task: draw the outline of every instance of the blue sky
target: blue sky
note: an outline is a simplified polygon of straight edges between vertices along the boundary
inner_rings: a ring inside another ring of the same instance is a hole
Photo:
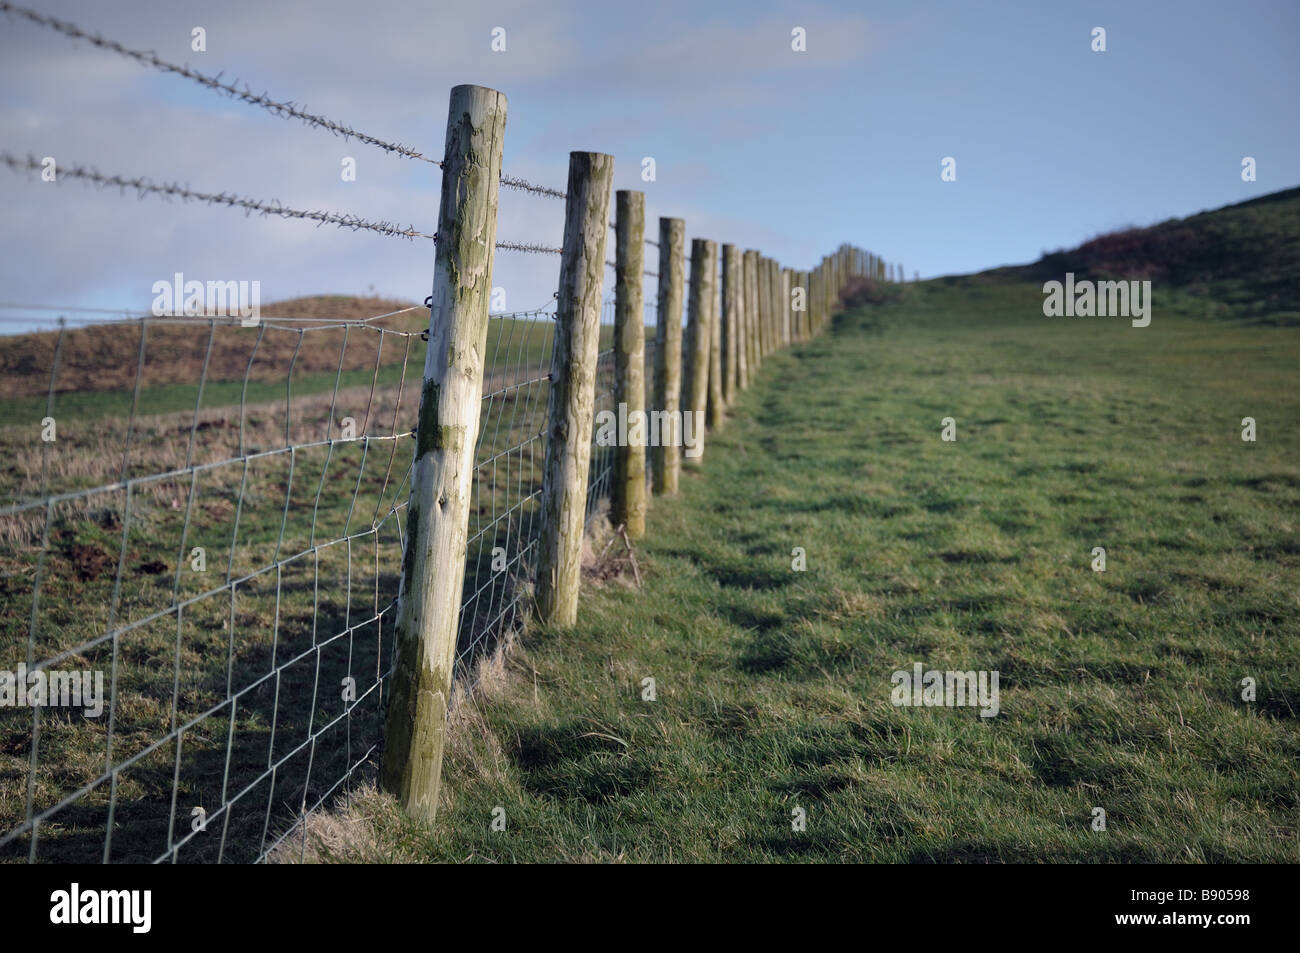
[[[234,78],[375,135],[441,154],[449,87],[468,82],[500,88],[509,97],[505,170],[562,189],[570,150],[607,151],[616,157],[616,188],[643,188],[651,231],[660,214],[684,216],[689,234],[755,247],[793,267],[807,268],[844,240],[869,248],[926,277],[1021,262],[1111,229],[1193,213],[1299,184],[1300,5],[1293,2],[718,3],[516,2],[246,2],[31,0],[35,8],[167,59]],[[270,115],[20,20],[0,16],[0,149],[217,190],[435,228],[438,196],[437,170]],[[189,279],[261,280],[264,301],[311,293],[379,293],[418,300],[429,292],[431,245],[93,190],[73,181],[53,186],[0,168],[2,301],[146,310],[153,282],[183,271]],[[502,190],[499,238],[559,244],[563,203]],[[558,260],[501,252],[494,272],[512,310],[537,306],[554,291]],[[1258,181],[1241,182],[1241,157],[1257,158]],[[339,180],[344,155],[358,159],[357,182]],[[656,158],[657,182],[640,181],[641,157]],[[189,49],[193,26],[207,29],[207,53]],[[944,156],[957,159],[957,182],[939,180]],[[1091,30],[1106,28],[1107,52],[1091,51]],[[789,48],[795,26],[807,30],[807,52]],[[506,52],[491,51],[491,30],[506,29]]]

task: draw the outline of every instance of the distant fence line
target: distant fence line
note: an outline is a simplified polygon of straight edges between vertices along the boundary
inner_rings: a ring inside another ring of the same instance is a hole
[[[885,281],[894,271],[873,253],[845,244],[808,271],[791,269],[754,250],[695,237],[688,256],[684,220],[660,217],[657,241],[645,238],[645,194],[621,189],[610,222],[613,158],[599,153],[570,153],[566,212],[554,309],[489,315],[497,216],[506,97],[480,86],[452,89],[443,173],[466,183],[440,211],[427,331],[347,320],[241,328],[210,318],[206,343],[172,333],[182,322],[141,318],[136,342],[117,339],[105,360],[135,360],[134,387],[86,402],[57,388],[66,329],[60,329],[49,357],[49,389],[0,442],[25,455],[0,518],[0,555],[12,569],[0,647],[23,648],[21,665],[48,676],[72,664],[109,672],[104,722],[32,709],[24,725],[0,721],[0,860],[263,861],[306,832],[306,818],[378,758],[378,780],[414,817],[434,818],[449,705],[456,691],[471,687],[476,661],[529,619],[562,628],[577,620],[583,533],[599,517],[636,539],[645,532],[648,496],[676,494],[683,457],[680,441],[596,443],[599,409],[706,421],[692,465],[703,463],[705,442],[772,353],[810,340],[828,325],[842,287],[856,275]],[[189,345],[197,384],[189,398],[147,381],[146,360],[177,360]],[[32,421],[63,428],[31,455]],[[118,438],[95,414],[126,422],[117,457],[105,453]],[[212,561],[216,584],[194,566],[199,552]],[[616,272],[613,299],[603,297],[605,264]],[[616,234],[614,261],[605,260],[609,229]],[[658,284],[651,304],[642,292],[647,276]]]

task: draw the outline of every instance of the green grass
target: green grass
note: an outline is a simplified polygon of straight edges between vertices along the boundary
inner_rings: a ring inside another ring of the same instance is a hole
[[[620,583],[586,587],[576,630],[528,632],[507,664],[507,677],[460,721],[445,778],[446,806],[432,830],[409,824],[384,797],[362,800],[368,847],[333,847],[332,856],[431,860],[870,861],[1299,862],[1300,554],[1296,524],[1300,494],[1298,330],[1207,321],[1213,302],[1157,294],[1151,327],[1133,330],[1125,319],[1044,319],[1038,285],[965,278],[909,286],[901,301],[838,317],[832,332],[769,360],[675,500],[655,499],[639,556],[644,589]],[[890,674],[917,661],[929,668],[1000,671],[1001,714],[982,720],[973,709],[893,707]],[[1240,419],[1258,420],[1258,442],[1242,442]],[[940,441],[940,419],[956,418],[957,442]],[[1107,549],[1107,572],[1090,570],[1095,546]],[[791,571],[793,548],[807,550],[807,572]],[[641,700],[644,677],[657,680],[657,701]],[[1257,701],[1241,700],[1243,677],[1256,680]],[[793,808],[807,811],[807,831],[792,831]],[[1091,830],[1093,808],[1107,811],[1107,830]],[[506,831],[491,830],[493,808],[505,808]]]

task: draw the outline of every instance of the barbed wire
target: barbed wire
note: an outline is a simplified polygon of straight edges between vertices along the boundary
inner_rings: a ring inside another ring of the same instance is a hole
[[[214,205],[242,208],[251,213],[309,220],[355,230],[369,230],[385,235],[409,239],[420,238],[436,241],[436,236],[422,232],[409,225],[404,227],[387,221],[373,222],[349,213],[298,210],[284,206],[277,200],[262,200],[247,198],[231,193],[208,193],[195,191],[173,182],[156,183],[147,177],[128,178],[118,175],[105,175],[92,168],[76,165],[56,169],[56,182],[62,177],[82,179],[99,187],[117,187],[123,191],[134,189],[141,197],[151,194]],[[501,241],[495,244],[496,249],[538,254],[562,254],[562,249],[537,243]],[[34,172],[43,170],[43,163],[30,154],[25,160],[0,151],[0,162],[16,172]]]
[[[299,210],[286,207],[276,200],[262,200],[242,197],[231,193],[210,193],[194,191],[174,182],[155,183],[147,177],[128,178],[117,175],[105,175],[92,168],[75,165],[56,168],[56,181],[65,177],[85,180],[99,187],[115,186],[123,190],[132,189],[141,197],[152,194],[215,205],[241,208],[250,213],[311,220],[354,230],[369,230],[388,236],[436,240],[434,236],[418,231],[412,226],[403,227],[387,221],[375,222],[347,213]],[[0,162],[16,171],[36,172],[44,166],[30,154],[25,161],[7,152],[0,152]]]
[[[499,250],[505,250],[541,254],[562,254],[562,248],[531,243],[497,242],[495,247]]]
[[[267,110],[277,117],[299,119],[311,126],[324,129],[345,138],[353,138],[387,151],[440,166],[439,162],[410,147],[363,133],[346,125],[310,112],[291,101],[275,101],[265,94],[256,94],[245,84],[243,90],[233,83],[223,82],[221,73],[209,76],[189,68],[164,61],[151,52],[133,50],[97,34],[90,34],[72,23],[42,14],[33,10],[0,0],[0,12],[21,16],[38,25],[46,27],[71,38],[85,40],[93,45],[133,59],[142,64],[189,79],[205,87]]]
[[[312,127],[324,129],[345,139],[354,139],[392,153],[441,167],[445,164],[403,144],[389,141],[359,131],[345,124],[312,112],[292,101],[276,101],[265,93],[257,94],[245,83],[241,90],[238,79],[231,84],[222,80],[222,72],[209,76],[188,67],[167,62],[152,52],[133,50],[98,33],[91,34],[71,22],[58,19],[4,0],[0,0],[0,12],[16,15],[73,39],[85,40],[95,46],[125,56],[143,65],[185,78],[216,92],[261,108],[280,118],[300,120]],[[502,172],[500,182],[503,187],[564,200],[566,193]]]
[[[505,187],[556,198],[563,200],[567,198],[566,192],[530,183],[523,179],[503,172],[500,178],[500,184]]]

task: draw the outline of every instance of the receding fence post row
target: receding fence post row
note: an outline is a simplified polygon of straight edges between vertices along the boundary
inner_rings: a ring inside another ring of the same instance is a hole
[[[685,365],[682,402],[683,428],[687,426],[685,420],[687,413],[692,415],[692,435],[698,443],[698,453],[689,459],[693,466],[703,462],[704,436],[703,428],[693,426],[705,417],[707,410],[711,340],[711,321],[716,305],[717,242],[698,238],[692,240],[691,269],[688,308]]]
[[[396,630],[379,782],[411,817],[432,822],[436,813],[466,560],[469,503],[479,420],[497,223],[498,195],[507,104],[504,94],[482,87],[462,84],[451,89],[445,142],[428,343],[418,417]]]
[[[601,153],[571,152],[570,157],[564,231],[548,409],[547,440],[543,478],[541,528],[535,593],[539,618],[546,624],[569,628],[576,623],[580,576],[580,555],[584,528],[594,411],[594,383],[599,344],[599,326],[613,158]]]
[[[646,435],[644,371],[644,310],[643,293],[644,255],[644,192],[621,190],[616,193],[616,271],[614,340],[615,362],[615,413],[622,417],[624,407],[628,424],[628,439],[618,441],[615,449],[614,480],[611,495],[611,521],[615,526],[623,525],[630,539],[644,536],[646,523],[646,440],[632,440],[635,431],[634,420],[643,420],[641,434]]]
[[[664,434],[652,450],[652,472],[654,491],[661,495],[675,495],[678,491],[681,453],[676,437],[680,436],[680,404],[682,353],[682,312],[685,270],[685,224],[683,219],[660,217],[659,222],[659,252],[655,363],[654,409],[663,412],[664,425],[679,428],[675,434]]]
[[[723,314],[724,368],[722,376],[723,400],[728,407],[735,401],[740,382],[738,361],[744,352],[739,346],[739,316],[741,301],[739,282],[739,249],[733,244],[723,244],[722,249],[722,302]]]

